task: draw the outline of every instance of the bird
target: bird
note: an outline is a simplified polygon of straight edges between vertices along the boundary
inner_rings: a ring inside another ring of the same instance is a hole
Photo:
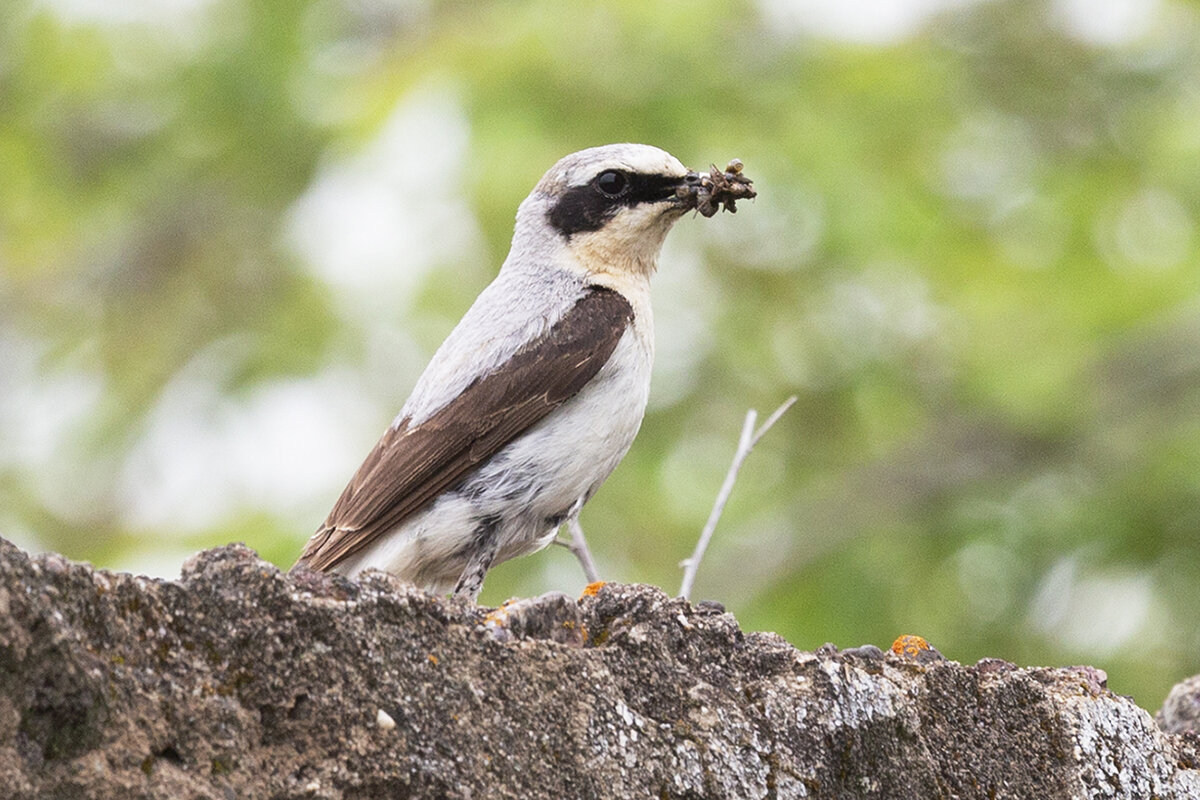
[[[641,424],[648,401],[654,345],[650,284],[667,233],[691,209],[713,214],[713,182],[656,146],[624,143],[589,148],[564,157],[549,169],[518,208],[510,251],[493,281],[483,290],[432,357],[397,416],[363,462],[303,550],[296,566],[353,577],[372,567],[429,591],[476,600],[490,567],[549,545],[561,524],[578,513],[627,453]],[[747,189],[737,196],[754,196],[736,161],[736,177]],[[731,211],[734,194],[726,192],[726,206]]]

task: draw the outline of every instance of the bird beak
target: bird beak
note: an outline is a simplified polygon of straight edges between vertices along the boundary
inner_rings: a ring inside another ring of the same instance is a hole
[[[708,176],[695,172],[690,172],[679,179],[673,199],[674,203],[685,211],[694,210],[700,200],[704,185],[704,179]]]
[[[676,201],[681,205],[689,209],[695,208],[700,194],[705,176],[695,171],[690,171],[680,179],[675,196]]]

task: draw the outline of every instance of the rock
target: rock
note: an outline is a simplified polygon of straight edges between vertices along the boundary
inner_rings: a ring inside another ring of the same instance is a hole
[[[1200,674],[1179,683],[1171,690],[1157,716],[1160,727],[1170,733],[1181,733],[1189,731],[1200,734]]]
[[[745,633],[717,606],[694,608],[651,587],[608,584],[580,602],[557,594],[520,602],[495,612],[433,597],[375,573],[357,582],[281,572],[239,545],[209,551],[192,560],[177,583],[103,572],[53,556],[31,558],[0,540],[0,784],[12,798],[763,798],[1200,798],[1194,741],[1161,731],[1146,712],[1104,688],[1102,674],[1089,668],[1023,669],[993,659],[971,667],[940,659],[923,661],[869,647],[801,653],[773,634]]]

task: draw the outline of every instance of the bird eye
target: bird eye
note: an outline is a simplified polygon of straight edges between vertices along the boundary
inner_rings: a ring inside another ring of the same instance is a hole
[[[614,170],[607,170],[596,177],[596,187],[604,194],[610,197],[618,197],[625,191],[628,186],[628,178],[624,173]]]

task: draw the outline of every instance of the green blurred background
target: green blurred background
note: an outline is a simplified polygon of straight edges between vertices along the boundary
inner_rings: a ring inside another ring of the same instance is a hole
[[[801,398],[748,459],[699,577],[696,596],[723,601],[749,629],[775,629],[798,646],[888,644],[899,633],[920,633],[957,661],[996,656],[1024,664],[1093,663],[1109,671],[1111,688],[1155,709],[1171,684],[1200,668],[1200,3],[1177,0],[760,0],[756,2],[531,2],[130,0],[0,0],[0,534],[31,550],[54,550],[110,568],[172,577],[190,552],[240,539],[286,567],[401,403],[429,355],[503,260],[516,206],[548,166],[569,151],[616,140],[656,143],[695,168],[742,157],[761,194],[736,215],[683,219],[667,242],[655,288],[658,353],[651,408],[632,452],[583,515],[604,576],[677,590],[680,568],[712,506],[748,407],[766,414],[793,392]],[[494,570],[481,601],[582,587],[582,574],[566,550],[553,548]]]

